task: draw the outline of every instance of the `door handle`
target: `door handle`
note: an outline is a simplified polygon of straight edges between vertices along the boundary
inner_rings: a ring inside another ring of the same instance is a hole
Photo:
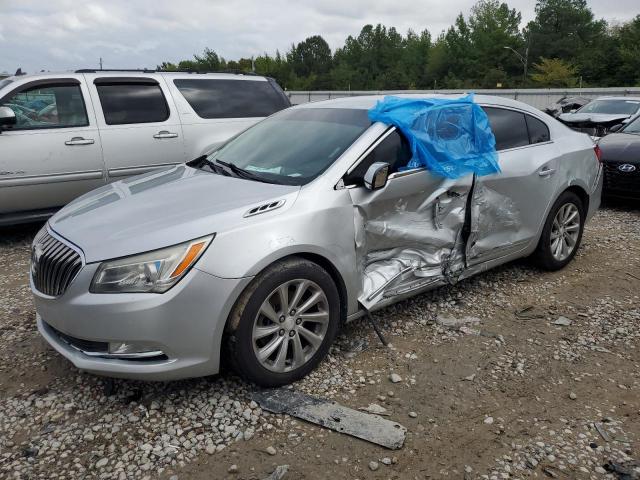
[[[158,139],[174,138],[178,137],[178,134],[163,130],[164,131],[159,131],[157,134],[153,135],[153,138]]]
[[[556,169],[553,169],[546,167],[538,171],[538,175],[542,177],[548,177],[552,175],[556,172]]]
[[[94,140],[92,139],[86,139],[82,137],[74,137],[69,140],[65,141],[65,145],[69,146],[86,145],[94,144]]]

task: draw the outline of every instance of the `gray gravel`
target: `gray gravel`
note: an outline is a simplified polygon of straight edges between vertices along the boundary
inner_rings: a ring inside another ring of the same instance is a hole
[[[102,379],[78,372],[38,338],[27,281],[29,241],[36,229],[11,229],[0,242],[0,264],[7,273],[0,278],[0,478],[92,478],[117,479],[152,478],[177,472],[198,457],[219,455],[232,445],[242,449],[243,442],[267,441],[260,454],[250,449],[253,455],[280,455],[280,439],[295,445],[301,441],[298,422],[284,416],[267,414],[248,398],[252,387],[230,376],[161,384],[118,380],[116,394],[106,397]],[[390,307],[374,315],[393,345],[383,350],[365,322],[358,322],[345,328],[323,365],[295,386],[305,392],[338,400],[356,408],[373,404],[392,411],[400,396],[410,395],[423,381],[410,367],[424,363],[429,351],[440,346],[455,345],[468,336],[480,338],[487,360],[479,369],[459,374],[459,383],[474,386],[481,394],[491,396],[524,384],[542,361],[557,361],[568,371],[550,371],[538,388],[540,395],[553,388],[592,381],[591,375],[618,392],[639,391],[640,368],[637,358],[640,335],[640,299],[634,292],[620,291],[619,295],[570,300],[555,298],[568,280],[564,275],[548,275],[544,282],[534,282],[541,272],[521,262]],[[534,476],[541,478],[615,478],[602,469],[604,461],[632,462],[635,454],[630,446],[635,434],[627,430],[628,421],[617,413],[582,403],[584,395],[568,389],[562,401],[582,405],[575,415],[559,418],[529,418],[495,407],[468,424],[481,431],[493,432],[498,438],[515,425],[528,432],[513,442],[497,441],[493,465],[486,469],[464,464],[458,477],[498,479]],[[588,228],[579,257],[604,249],[614,251],[635,241],[635,249],[625,250],[625,264],[640,266],[640,215],[614,209],[601,211]],[[543,335],[522,339],[491,321],[498,312],[515,312],[514,298],[532,298],[531,308],[517,313],[523,321],[536,323]],[[598,376],[599,364],[583,367],[595,355],[607,355],[628,366],[628,379],[622,382]],[[439,420],[430,417],[425,405],[414,405],[396,418],[413,430],[437,427]],[[404,461],[382,456],[365,460],[360,470],[362,477],[402,466]],[[379,394],[352,406],[355,397],[378,386]],[[233,475],[247,470],[238,460],[223,467]],[[574,274],[584,276],[588,291],[589,266],[583,264]],[[536,299],[546,299],[546,308],[540,308]],[[473,318],[458,323],[440,320]],[[594,424],[610,438],[606,442]],[[407,348],[407,338],[415,342]]]

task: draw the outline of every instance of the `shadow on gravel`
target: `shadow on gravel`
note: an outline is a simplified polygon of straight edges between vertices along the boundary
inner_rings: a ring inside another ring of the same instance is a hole
[[[605,198],[602,199],[601,209],[605,208],[621,212],[627,212],[640,213],[640,199],[637,200],[631,199]]]
[[[0,246],[4,246],[12,244],[23,243],[30,243],[35,235],[42,226],[43,222],[39,222],[35,223],[21,224],[20,225],[0,227]]]

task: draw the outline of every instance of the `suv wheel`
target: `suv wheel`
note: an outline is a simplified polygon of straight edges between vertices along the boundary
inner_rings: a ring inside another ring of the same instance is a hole
[[[258,276],[241,295],[230,318],[231,332],[227,339],[231,362],[238,373],[245,379],[261,386],[270,387],[288,384],[305,376],[325,357],[337,332],[340,315],[340,304],[338,290],[330,275],[317,264],[303,259],[293,258],[273,265]]]
[[[552,271],[561,269],[571,261],[579,248],[583,232],[585,215],[583,203],[575,193],[567,191],[560,196],[551,209],[543,230],[534,258],[537,264],[543,268]]]

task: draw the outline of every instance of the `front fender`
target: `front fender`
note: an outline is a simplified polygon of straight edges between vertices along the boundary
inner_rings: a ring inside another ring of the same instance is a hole
[[[298,254],[311,254],[320,256],[332,264],[344,282],[348,297],[348,309],[350,314],[357,306],[356,299],[359,282],[356,269],[353,206],[346,192],[334,191],[327,200],[328,205],[321,209],[317,207],[318,200],[314,199],[307,204],[304,200],[297,201],[295,207],[279,214],[277,210],[254,217],[245,225],[231,231],[218,233],[203,257],[198,263],[198,268],[206,272],[221,278],[236,278],[253,277],[273,263],[285,257]]]

